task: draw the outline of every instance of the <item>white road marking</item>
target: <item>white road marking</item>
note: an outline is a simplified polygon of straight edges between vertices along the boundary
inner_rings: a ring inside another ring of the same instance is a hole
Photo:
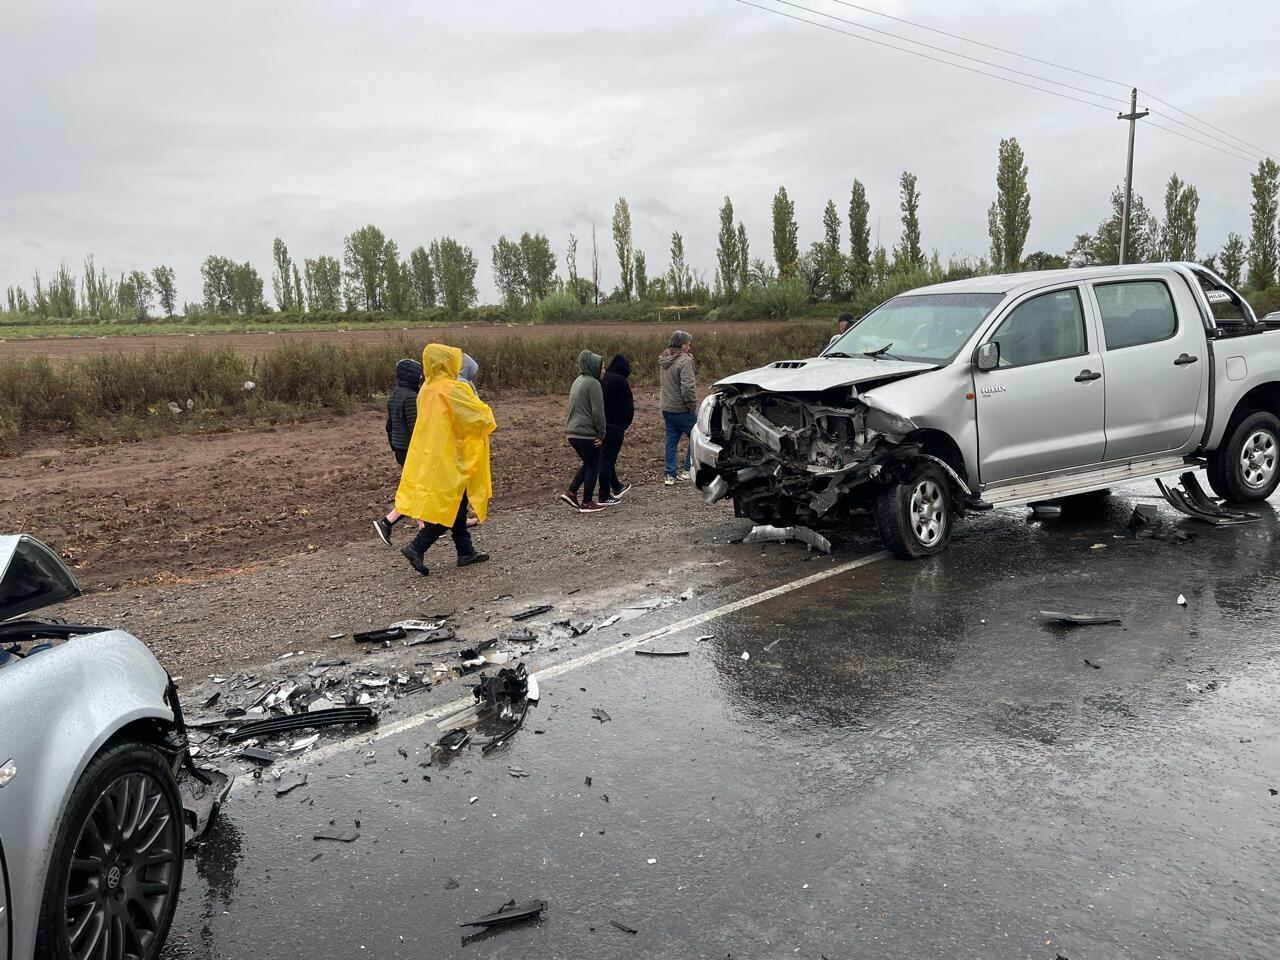
[[[671,636],[692,628],[890,557],[888,551],[882,551],[830,568],[656,629],[640,636],[626,639],[536,672],[539,682],[606,660],[658,639]],[[321,762],[347,751],[357,749],[439,720],[473,704],[475,699],[469,696],[439,706],[425,712],[382,725],[368,738],[353,738],[334,742],[312,750],[297,760],[279,764],[275,767],[283,773]],[[241,777],[234,783],[233,792],[254,781]]]

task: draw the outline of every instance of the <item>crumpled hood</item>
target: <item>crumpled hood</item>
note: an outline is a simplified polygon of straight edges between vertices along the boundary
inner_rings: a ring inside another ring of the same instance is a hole
[[[780,361],[776,364],[758,368],[724,378],[715,386],[755,386],[771,392],[784,393],[818,393],[832,388],[900,378],[937,368],[936,364],[922,362],[864,358],[814,358],[800,361]]]

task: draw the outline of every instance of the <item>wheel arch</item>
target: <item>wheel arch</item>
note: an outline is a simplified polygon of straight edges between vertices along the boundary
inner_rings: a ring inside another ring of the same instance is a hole
[[[1230,414],[1223,423],[1221,430],[1216,430],[1211,449],[1215,449],[1227,441],[1236,425],[1253,412],[1264,411],[1280,417],[1280,381],[1271,381],[1254,386],[1238,399]]]
[[[943,460],[967,485],[969,482],[968,473],[960,446],[950,435],[941,430],[926,428],[915,431],[903,439],[905,443],[917,445],[922,453]]]

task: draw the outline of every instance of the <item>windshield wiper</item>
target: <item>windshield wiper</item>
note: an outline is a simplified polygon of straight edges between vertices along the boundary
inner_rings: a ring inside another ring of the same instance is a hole
[[[825,358],[854,358],[853,355],[842,352],[829,352],[822,355]]]
[[[866,351],[862,355],[876,359],[887,357],[896,360],[902,360],[902,358],[888,352],[889,348],[893,346],[893,341],[873,351]]]

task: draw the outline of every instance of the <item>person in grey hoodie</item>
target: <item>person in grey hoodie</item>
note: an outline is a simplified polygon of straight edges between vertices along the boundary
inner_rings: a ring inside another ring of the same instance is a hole
[[[578,356],[579,374],[571,386],[565,428],[566,439],[582,461],[582,465],[570,487],[558,497],[582,514],[602,511],[605,507],[595,500],[596,486],[599,477],[600,453],[606,434],[606,420],[602,385],[603,361],[600,355],[584,350]],[[583,499],[579,503],[577,490],[583,488]]]
[[[664,485],[671,486],[678,480],[689,480],[690,456],[687,444],[679,471],[677,471],[677,455],[681,435],[688,437],[696,421],[697,402],[696,391],[696,373],[691,344],[692,336],[685,331],[677,330],[671,336],[668,347],[658,358],[660,381],[660,404],[665,426]]]

